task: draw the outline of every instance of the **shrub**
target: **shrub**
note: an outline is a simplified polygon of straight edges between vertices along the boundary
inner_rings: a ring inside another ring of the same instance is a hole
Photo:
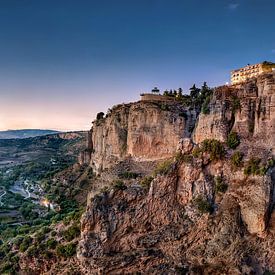
[[[207,96],[204,101],[202,105],[202,113],[205,114],[209,114],[210,112],[209,104],[210,102],[210,96]]]
[[[275,165],[275,159],[271,158],[273,159],[269,159],[267,162],[267,167],[270,168],[274,167]]]
[[[124,184],[124,182],[120,180],[116,180],[113,184],[114,188],[118,190],[124,190],[128,187]]]
[[[236,151],[231,157],[230,162],[231,160],[231,165],[236,168],[241,167],[242,165],[243,153],[239,152],[241,151]]]
[[[51,238],[52,239],[48,239],[46,242],[46,245],[48,249],[55,249],[57,244],[57,241],[55,239]]]
[[[104,113],[103,112],[99,112],[98,114],[97,112],[96,119],[96,120],[100,120],[104,118]]]
[[[170,171],[173,161],[171,160],[166,160],[166,161],[159,163],[154,171],[154,175],[158,175],[158,174],[162,175],[166,175]]]
[[[228,136],[227,140],[227,144],[229,148],[234,149],[240,144],[240,140],[238,134],[235,132],[231,132]]]
[[[179,153],[176,153],[175,157],[176,161],[180,162],[181,161],[187,163],[191,163],[193,159],[193,156],[190,154],[182,154],[181,152],[177,152]]]
[[[244,170],[244,174],[247,175],[259,175],[260,173],[260,167],[259,165],[261,161],[261,159],[257,158],[251,158],[246,164]]]
[[[35,241],[38,243],[42,242],[45,238],[45,234],[40,231],[36,233],[35,236]]]
[[[199,196],[195,199],[195,203],[198,210],[202,213],[211,213],[213,209],[212,208],[211,204],[205,199],[201,196]]]
[[[221,176],[217,176],[215,179],[215,190],[217,193],[222,192],[220,193],[225,193],[228,187],[226,183],[225,184]]]
[[[237,96],[233,96],[231,97],[232,101],[231,103],[232,105],[232,112],[234,113],[241,108],[240,100]]]
[[[76,252],[76,244],[74,243],[70,243],[66,245],[61,245],[61,244],[56,247],[56,251],[58,256],[65,257],[65,258],[70,257],[72,257]]]
[[[213,139],[207,139],[202,142],[201,152],[206,152],[210,154],[210,159],[213,160],[219,160],[223,158],[225,154],[225,150],[223,145],[220,141]]]
[[[119,174],[119,177],[125,179],[136,179],[139,175],[138,173],[126,171],[124,172]]]
[[[32,246],[31,245],[27,251],[27,256],[32,257],[34,257],[40,254],[41,252],[37,246],[33,245]]]
[[[193,157],[197,158],[200,157],[201,153],[201,151],[199,147],[195,147],[192,152]]]
[[[140,183],[142,187],[147,188],[149,188],[151,183],[154,178],[151,176],[147,176],[143,178]]]
[[[66,241],[70,241],[79,236],[80,232],[80,229],[78,225],[72,225],[72,226],[67,229],[67,230],[63,232],[63,235]]]
[[[32,242],[32,238],[30,236],[26,236],[22,242],[19,247],[20,252],[25,252],[29,247]]]

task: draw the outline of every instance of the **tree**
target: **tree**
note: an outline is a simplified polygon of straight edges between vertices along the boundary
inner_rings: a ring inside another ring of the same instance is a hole
[[[189,88],[191,98],[194,99],[198,97],[200,93],[200,89],[196,87],[195,83],[190,89]]]
[[[96,120],[99,120],[104,118],[104,113],[103,112],[99,112],[96,117]]]
[[[183,92],[182,88],[179,88],[178,91],[178,96],[181,98],[183,94]]]

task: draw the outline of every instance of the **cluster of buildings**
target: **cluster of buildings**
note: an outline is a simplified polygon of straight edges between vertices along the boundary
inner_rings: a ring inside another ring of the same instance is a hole
[[[232,85],[241,83],[251,78],[256,77],[264,73],[275,71],[275,63],[264,61],[264,62],[257,64],[252,65],[248,64],[248,65],[242,68],[231,71],[231,83]]]
[[[264,73],[275,71],[275,63],[271,62],[264,61],[264,62],[257,64],[252,65],[248,64],[248,65],[242,68],[231,71],[231,85],[239,84],[249,79],[254,78]],[[157,101],[171,101],[176,100],[172,97],[167,97],[160,94],[160,90],[156,87],[154,87],[151,92],[152,93],[145,93],[141,94],[141,100],[144,101],[156,100]]]

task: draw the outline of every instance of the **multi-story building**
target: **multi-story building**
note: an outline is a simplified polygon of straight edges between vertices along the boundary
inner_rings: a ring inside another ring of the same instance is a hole
[[[231,84],[238,84],[243,82],[250,78],[256,77],[261,74],[267,72],[275,71],[275,63],[265,61],[263,62],[258,64],[252,65],[248,64],[248,65],[240,69],[235,70],[231,71]]]

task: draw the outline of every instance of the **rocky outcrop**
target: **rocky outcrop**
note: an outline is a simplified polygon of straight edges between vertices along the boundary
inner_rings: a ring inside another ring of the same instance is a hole
[[[236,131],[242,138],[250,139],[256,148],[256,146],[269,149],[275,147],[275,141],[274,137],[275,133],[275,97],[274,93],[275,87],[275,73],[269,73],[241,84],[233,86],[225,86],[215,89],[213,96],[210,103],[210,114],[200,114],[193,136],[194,142],[198,143],[207,138],[212,138],[225,141],[229,132],[232,130]]]
[[[82,219],[82,237],[79,245],[78,257],[87,272],[98,274],[130,274],[140,272],[144,274],[180,274],[184,271],[190,274],[247,274],[252,272],[262,274],[265,269],[274,270],[274,262],[267,260],[274,255],[274,242],[267,247],[261,248],[263,244],[270,241],[275,236],[270,232],[266,231],[268,210],[272,184],[262,177],[256,177],[250,182],[243,179],[238,182],[230,182],[230,174],[227,174],[227,163],[211,163],[205,166],[201,160],[194,158],[187,163],[181,161],[173,163],[167,176],[157,176],[151,183],[149,191],[136,184],[129,186],[124,190],[113,189],[96,196],[88,201],[87,209]],[[230,184],[227,192],[223,194],[218,193],[215,189],[214,177],[219,169],[225,170],[224,180]],[[213,205],[212,214],[202,214],[198,208],[196,198],[201,197]],[[253,233],[259,234],[262,239],[258,239]],[[260,254],[258,249],[263,249]]]
[[[124,158],[130,156],[138,161],[155,160],[163,159],[171,156],[175,153],[178,143],[181,138],[190,136],[195,123],[197,114],[196,111],[190,108],[185,108],[175,102],[168,102],[164,103],[150,101],[141,101],[136,103],[119,105],[110,110],[106,117],[94,121],[91,133],[91,144],[88,148],[91,153],[90,157],[86,152],[81,157],[83,161],[90,161],[90,165],[98,172],[113,165]]]
[[[98,192],[94,192],[88,197],[87,208],[82,218],[81,239],[79,243],[77,256],[83,269],[83,273],[93,274],[263,274],[267,271],[275,271],[275,232],[274,213],[275,191],[275,167],[271,165],[260,173],[250,174],[244,173],[244,165],[253,157],[261,157],[263,166],[274,157],[274,116],[275,73],[270,73],[236,86],[226,86],[215,89],[209,106],[210,114],[199,114],[191,139],[191,133],[197,116],[194,110],[184,108],[175,103],[163,104],[155,102],[140,102],[117,106],[105,117],[94,122],[90,147],[91,155],[91,165],[99,171],[107,167],[116,167],[117,162],[124,163],[126,158],[131,159],[133,168],[135,162],[166,159],[175,155],[172,162],[165,162],[165,169],[156,170],[148,187],[144,186],[144,179],[139,178]],[[198,155],[194,153],[194,149],[201,148],[199,144],[206,139],[216,139],[222,142],[225,149],[225,155],[214,161],[206,150]],[[243,156],[242,164],[232,167],[231,158],[235,151],[227,147],[226,142],[228,135],[231,131],[237,132],[241,142],[237,149]]]

